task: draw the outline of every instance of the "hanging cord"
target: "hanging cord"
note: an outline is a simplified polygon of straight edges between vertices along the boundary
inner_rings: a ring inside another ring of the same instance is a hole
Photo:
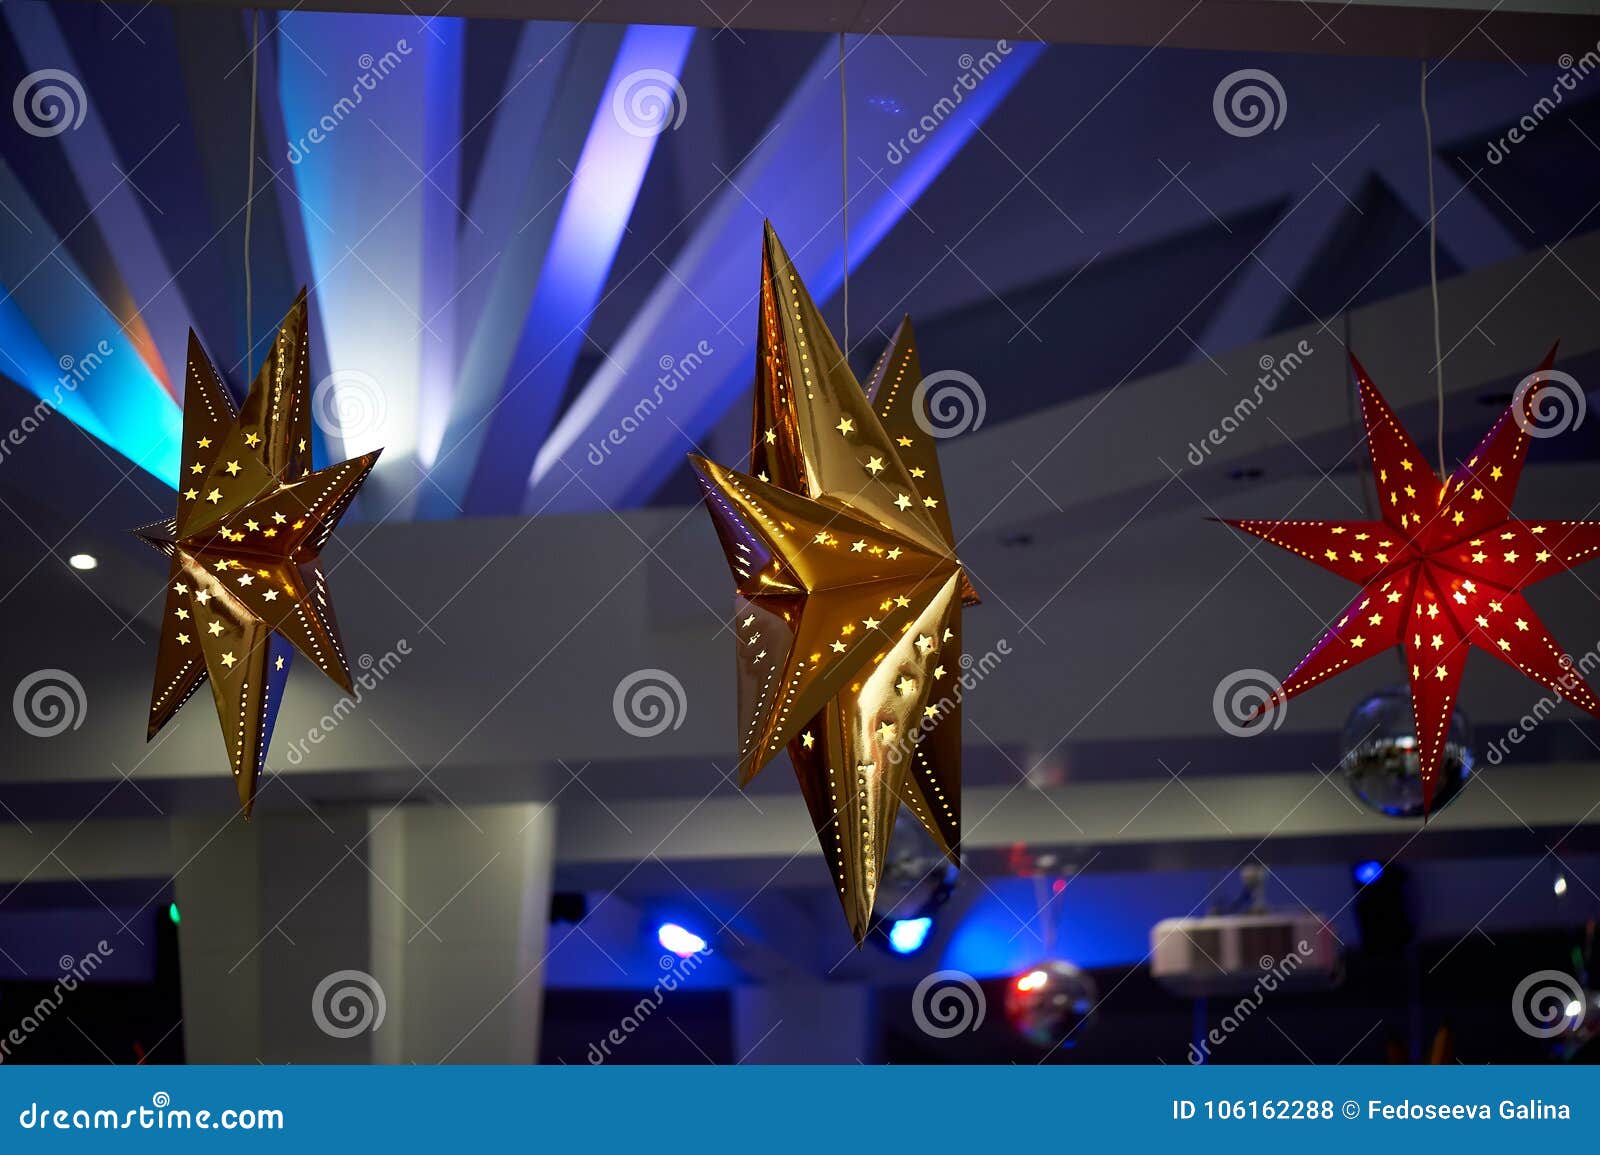
[[[1437,402],[1437,448],[1440,480],[1446,480],[1449,473],[1445,452],[1445,422],[1444,413],[1445,399],[1443,379],[1437,261],[1437,232],[1434,167],[1435,161],[1427,99],[1428,64],[1425,58],[1421,63],[1420,100],[1426,147],[1429,242],[1429,266],[1433,331],[1436,359],[1435,367]]]
[[[1033,876],[1035,898],[1040,937],[1043,945],[1043,953],[1048,957],[1057,957],[1059,950],[1058,921],[1052,904],[1055,896],[1054,884],[1057,879],[1048,877],[1041,871]]]
[[[258,117],[258,90],[259,22],[260,10],[253,10],[250,82],[250,112],[247,184],[247,200],[245,205],[243,258],[245,286],[247,336],[247,352],[245,362],[245,376],[249,379],[253,362],[253,303],[250,247],[252,218],[256,137],[256,124]]]
[[[842,290],[844,351],[847,363],[850,356],[848,283],[850,267],[848,209],[849,202],[848,187],[848,125],[846,79],[845,68],[846,62],[845,35],[842,30],[838,36],[838,69],[840,84],[841,133],[841,184],[844,268]]]
[[[1348,430],[1353,443],[1363,440],[1362,425],[1358,408],[1358,392],[1353,370],[1346,360],[1347,385],[1346,389]],[[1372,471],[1357,469],[1361,494],[1361,505],[1367,520],[1375,520],[1380,516],[1376,511],[1380,500],[1376,490]],[[1341,312],[1342,343],[1347,353],[1352,347],[1351,321],[1349,311]]]

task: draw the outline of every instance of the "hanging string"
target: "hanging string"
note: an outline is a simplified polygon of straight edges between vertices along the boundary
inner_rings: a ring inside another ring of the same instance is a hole
[[[1434,155],[1427,98],[1428,63],[1425,58],[1421,63],[1420,99],[1426,146],[1429,243],[1429,267],[1434,345],[1436,357],[1435,367],[1437,402],[1437,447],[1440,481],[1447,479],[1449,473],[1445,452],[1445,420],[1444,415],[1445,397],[1443,379],[1437,261],[1437,211],[1435,202]]]
[[[1358,405],[1358,394],[1353,369],[1346,360],[1347,386],[1345,391],[1347,403],[1347,425],[1352,444],[1362,440],[1362,426]],[[1362,508],[1366,520],[1377,520],[1381,500],[1376,490],[1376,483],[1370,470],[1357,470],[1360,483]],[[1347,353],[1351,348],[1352,339],[1350,313],[1346,309],[1341,315],[1342,343]]]
[[[253,10],[250,82],[250,113],[247,181],[247,199],[245,207],[243,256],[247,331],[247,349],[245,361],[245,375],[249,378],[253,360],[253,302],[250,251],[255,163],[256,127],[258,116],[258,98],[259,10]]]
[[[1040,924],[1039,933],[1045,955],[1053,956],[1056,951],[1057,940],[1055,914],[1051,904],[1054,896],[1052,882],[1042,873],[1036,873],[1033,877],[1037,917]]]
[[[845,35],[842,30],[838,36],[838,68],[840,87],[841,129],[841,185],[844,271],[842,288],[844,349],[847,362],[850,354],[848,284],[850,267],[848,210],[849,203],[848,186],[848,124],[845,64],[846,60]]]

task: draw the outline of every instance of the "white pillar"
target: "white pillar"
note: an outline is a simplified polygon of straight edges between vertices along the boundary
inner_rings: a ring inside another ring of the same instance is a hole
[[[179,932],[186,1050],[191,1062],[451,1062],[522,1063],[537,1059],[554,842],[554,808],[528,804],[457,809],[449,806],[408,806],[392,809],[345,808],[304,817],[269,815],[219,831],[211,819],[180,819],[173,822],[177,899],[184,918]]]

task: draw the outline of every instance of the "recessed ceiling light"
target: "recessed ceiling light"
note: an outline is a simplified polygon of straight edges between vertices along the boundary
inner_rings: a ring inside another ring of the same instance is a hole
[[[72,568],[82,571],[94,570],[98,564],[97,558],[87,553],[77,553],[69,556],[68,563]]]

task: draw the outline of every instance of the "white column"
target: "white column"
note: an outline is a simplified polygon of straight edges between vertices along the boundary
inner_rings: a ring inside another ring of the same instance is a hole
[[[190,1061],[214,1063],[283,1062],[533,1062],[537,1055],[554,843],[554,808],[530,804],[457,810],[453,807],[346,808],[303,817],[269,815],[220,830],[212,819],[180,819],[173,822],[186,1047]]]
[[[373,954],[403,993],[388,1002],[396,1033],[382,1040],[377,1062],[528,1063],[537,1061],[555,834],[555,808],[537,804],[471,808],[464,813],[449,807],[414,808],[406,812],[404,826],[375,836],[374,865],[387,885],[372,883]]]

